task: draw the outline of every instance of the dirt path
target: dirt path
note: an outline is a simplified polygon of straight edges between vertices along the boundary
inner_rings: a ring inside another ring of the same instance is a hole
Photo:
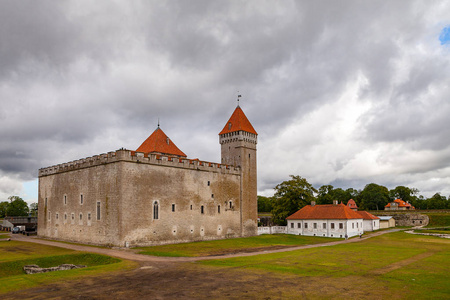
[[[164,257],[144,255],[135,253],[130,249],[118,249],[102,248],[57,242],[20,235],[12,235],[12,240],[36,243],[69,249],[78,251],[82,251],[96,253],[139,262],[191,262],[205,260],[220,259],[238,257],[245,257],[263,254],[275,253],[293,251],[303,249],[322,247],[332,246],[340,244],[359,242],[373,237],[392,232],[398,231],[401,229],[392,229],[389,230],[372,233],[362,238],[354,238],[346,240],[339,240],[335,242],[332,242],[317,244],[289,247],[278,249],[271,249],[270,247],[264,250],[253,252],[244,252],[214,256],[192,257]]]

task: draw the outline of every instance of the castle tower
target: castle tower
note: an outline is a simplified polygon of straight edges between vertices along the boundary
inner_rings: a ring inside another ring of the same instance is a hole
[[[221,163],[240,167],[241,171],[240,209],[241,215],[241,235],[246,236],[257,235],[257,158],[256,153],[257,133],[243,112],[239,105],[238,105],[223,129],[219,134],[219,141],[221,145]]]

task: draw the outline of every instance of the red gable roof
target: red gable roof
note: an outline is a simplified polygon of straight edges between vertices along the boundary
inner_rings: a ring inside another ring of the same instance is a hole
[[[238,131],[245,131],[250,133],[257,134],[257,133],[244,113],[242,109],[238,106],[237,106],[235,110],[223,129],[219,134],[220,135],[227,133]]]
[[[352,199],[350,199],[347,204],[348,207],[351,208],[356,208],[356,209],[358,208],[354,200]]]
[[[287,218],[291,220],[302,219],[362,219],[362,216],[356,212],[352,210],[347,206],[342,204],[333,205],[333,204],[325,205],[313,205],[315,206],[308,205],[304,207],[298,211]]]
[[[174,155],[185,157],[187,156],[172,142],[162,130],[158,127],[141,145],[136,151],[138,152],[151,153],[155,152],[158,153]]]
[[[406,202],[401,199],[396,199],[392,202],[394,202],[398,203],[398,207],[410,207],[415,208],[412,205]],[[390,207],[391,205],[391,203],[389,203],[384,207]]]
[[[365,211],[357,211],[357,213],[361,215],[364,220],[375,220],[380,219],[380,218],[369,213]]]

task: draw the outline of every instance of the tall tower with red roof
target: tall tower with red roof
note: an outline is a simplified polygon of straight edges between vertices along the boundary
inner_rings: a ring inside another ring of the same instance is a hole
[[[221,163],[235,166],[240,168],[241,172],[241,180],[240,203],[239,207],[241,211],[241,229],[243,237],[257,234],[257,155],[256,151],[257,139],[257,133],[239,105],[238,105],[220,133],[219,134],[219,139],[221,146]]]

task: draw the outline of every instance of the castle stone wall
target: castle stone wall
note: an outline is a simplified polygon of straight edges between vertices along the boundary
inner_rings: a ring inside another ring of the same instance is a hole
[[[39,236],[86,243],[121,246],[130,245],[148,245],[224,238],[241,236],[240,195],[241,174],[240,169],[213,163],[155,155],[146,156],[141,153],[125,150],[118,151],[51,167],[40,170],[39,187]],[[158,219],[154,218],[154,202],[158,203]],[[97,204],[100,208],[100,219],[97,221]]]

